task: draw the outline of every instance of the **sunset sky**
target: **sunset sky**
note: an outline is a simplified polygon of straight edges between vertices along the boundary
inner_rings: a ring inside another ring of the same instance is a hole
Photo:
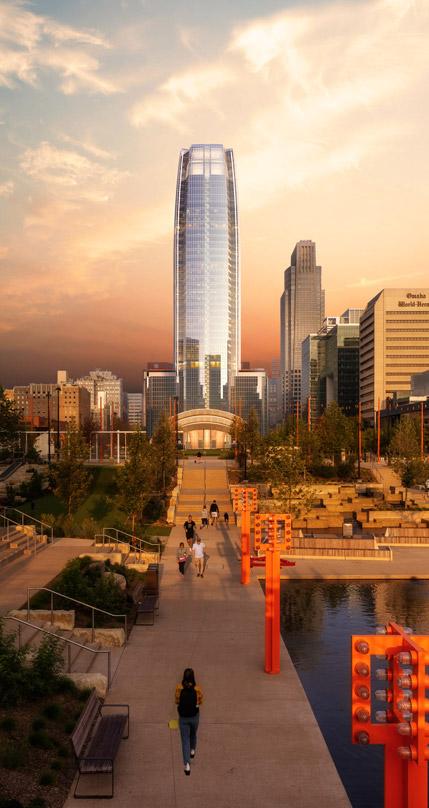
[[[32,381],[54,381],[56,368],[66,368],[75,376],[95,367],[107,367],[125,378],[129,390],[137,389],[145,361],[172,359],[172,254],[174,199],[179,149],[200,142],[222,143],[234,149],[238,182],[242,277],[242,357],[258,367],[279,354],[279,299],[292,248],[300,238],[316,241],[329,315],[366,303],[381,287],[429,284],[429,159],[429,4],[427,0],[295,0],[92,0],[0,1],[0,382],[7,386]]]

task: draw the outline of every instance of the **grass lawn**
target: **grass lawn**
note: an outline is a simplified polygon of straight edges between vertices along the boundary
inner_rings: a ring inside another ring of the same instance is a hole
[[[130,527],[123,512],[116,506],[113,500],[117,470],[111,467],[88,469],[93,481],[88,496],[82,503],[74,515],[75,524],[81,524],[84,519],[93,518],[102,527],[114,526],[130,532]],[[40,520],[42,514],[52,514],[58,517],[67,515],[65,505],[53,494],[45,494],[39,498],[34,500],[34,508],[32,508],[29,501],[18,507],[23,511]],[[169,535],[171,528],[165,525],[146,525],[135,533],[139,535]]]

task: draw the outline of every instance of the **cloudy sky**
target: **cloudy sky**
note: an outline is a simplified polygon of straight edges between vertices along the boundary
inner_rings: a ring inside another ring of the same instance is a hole
[[[297,239],[315,239],[327,297],[327,313],[338,314],[349,306],[362,305],[384,286],[429,285],[428,166],[429,4],[426,0],[215,0],[0,0],[0,380],[4,385],[53,379],[57,366],[77,374],[96,366],[109,367],[126,378],[129,389],[137,389],[141,368],[147,360],[171,360],[172,246],[175,184],[179,149],[195,142],[218,142],[234,148],[238,183],[242,266],[243,358],[266,366],[278,353],[279,304],[284,270]]]

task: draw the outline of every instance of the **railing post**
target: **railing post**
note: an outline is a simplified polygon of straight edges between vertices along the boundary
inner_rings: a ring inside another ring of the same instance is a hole
[[[27,622],[30,622],[30,588],[27,588]]]
[[[95,640],[95,612],[93,607],[92,609],[92,640],[93,644]]]
[[[70,643],[67,643],[67,649],[68,667],[68,672],[71,673],[71,647]]]
[[[127,644],[128,640],[128,627],[127,615],[125,615],[125,644]]]
[[[107,651],[108,659],[107,674],[108,686],[108,690],[110,690],[111,682],[111,656],[110,651]]]
[[[54,612],[53,605],[53,592],[51,592],[51,625],[53,625],[53,610]]]
[[[18,623],[18,650],[21,650],[21,625],[22,624]]]

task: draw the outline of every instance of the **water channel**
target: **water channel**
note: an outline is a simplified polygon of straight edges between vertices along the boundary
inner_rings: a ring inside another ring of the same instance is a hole
[[[383,749],[378,746],[363,747],[351,744],[350,699],[350,635],[362,633],[372,633],[377,625],[384,624],[390,620],[412,627],[416,633],[429,634],[429,581],[373,581],[369,582],[317,581],[282,582],[281,597],[281,627],[282,635],[349,797],[353,808],[383,808]]]

